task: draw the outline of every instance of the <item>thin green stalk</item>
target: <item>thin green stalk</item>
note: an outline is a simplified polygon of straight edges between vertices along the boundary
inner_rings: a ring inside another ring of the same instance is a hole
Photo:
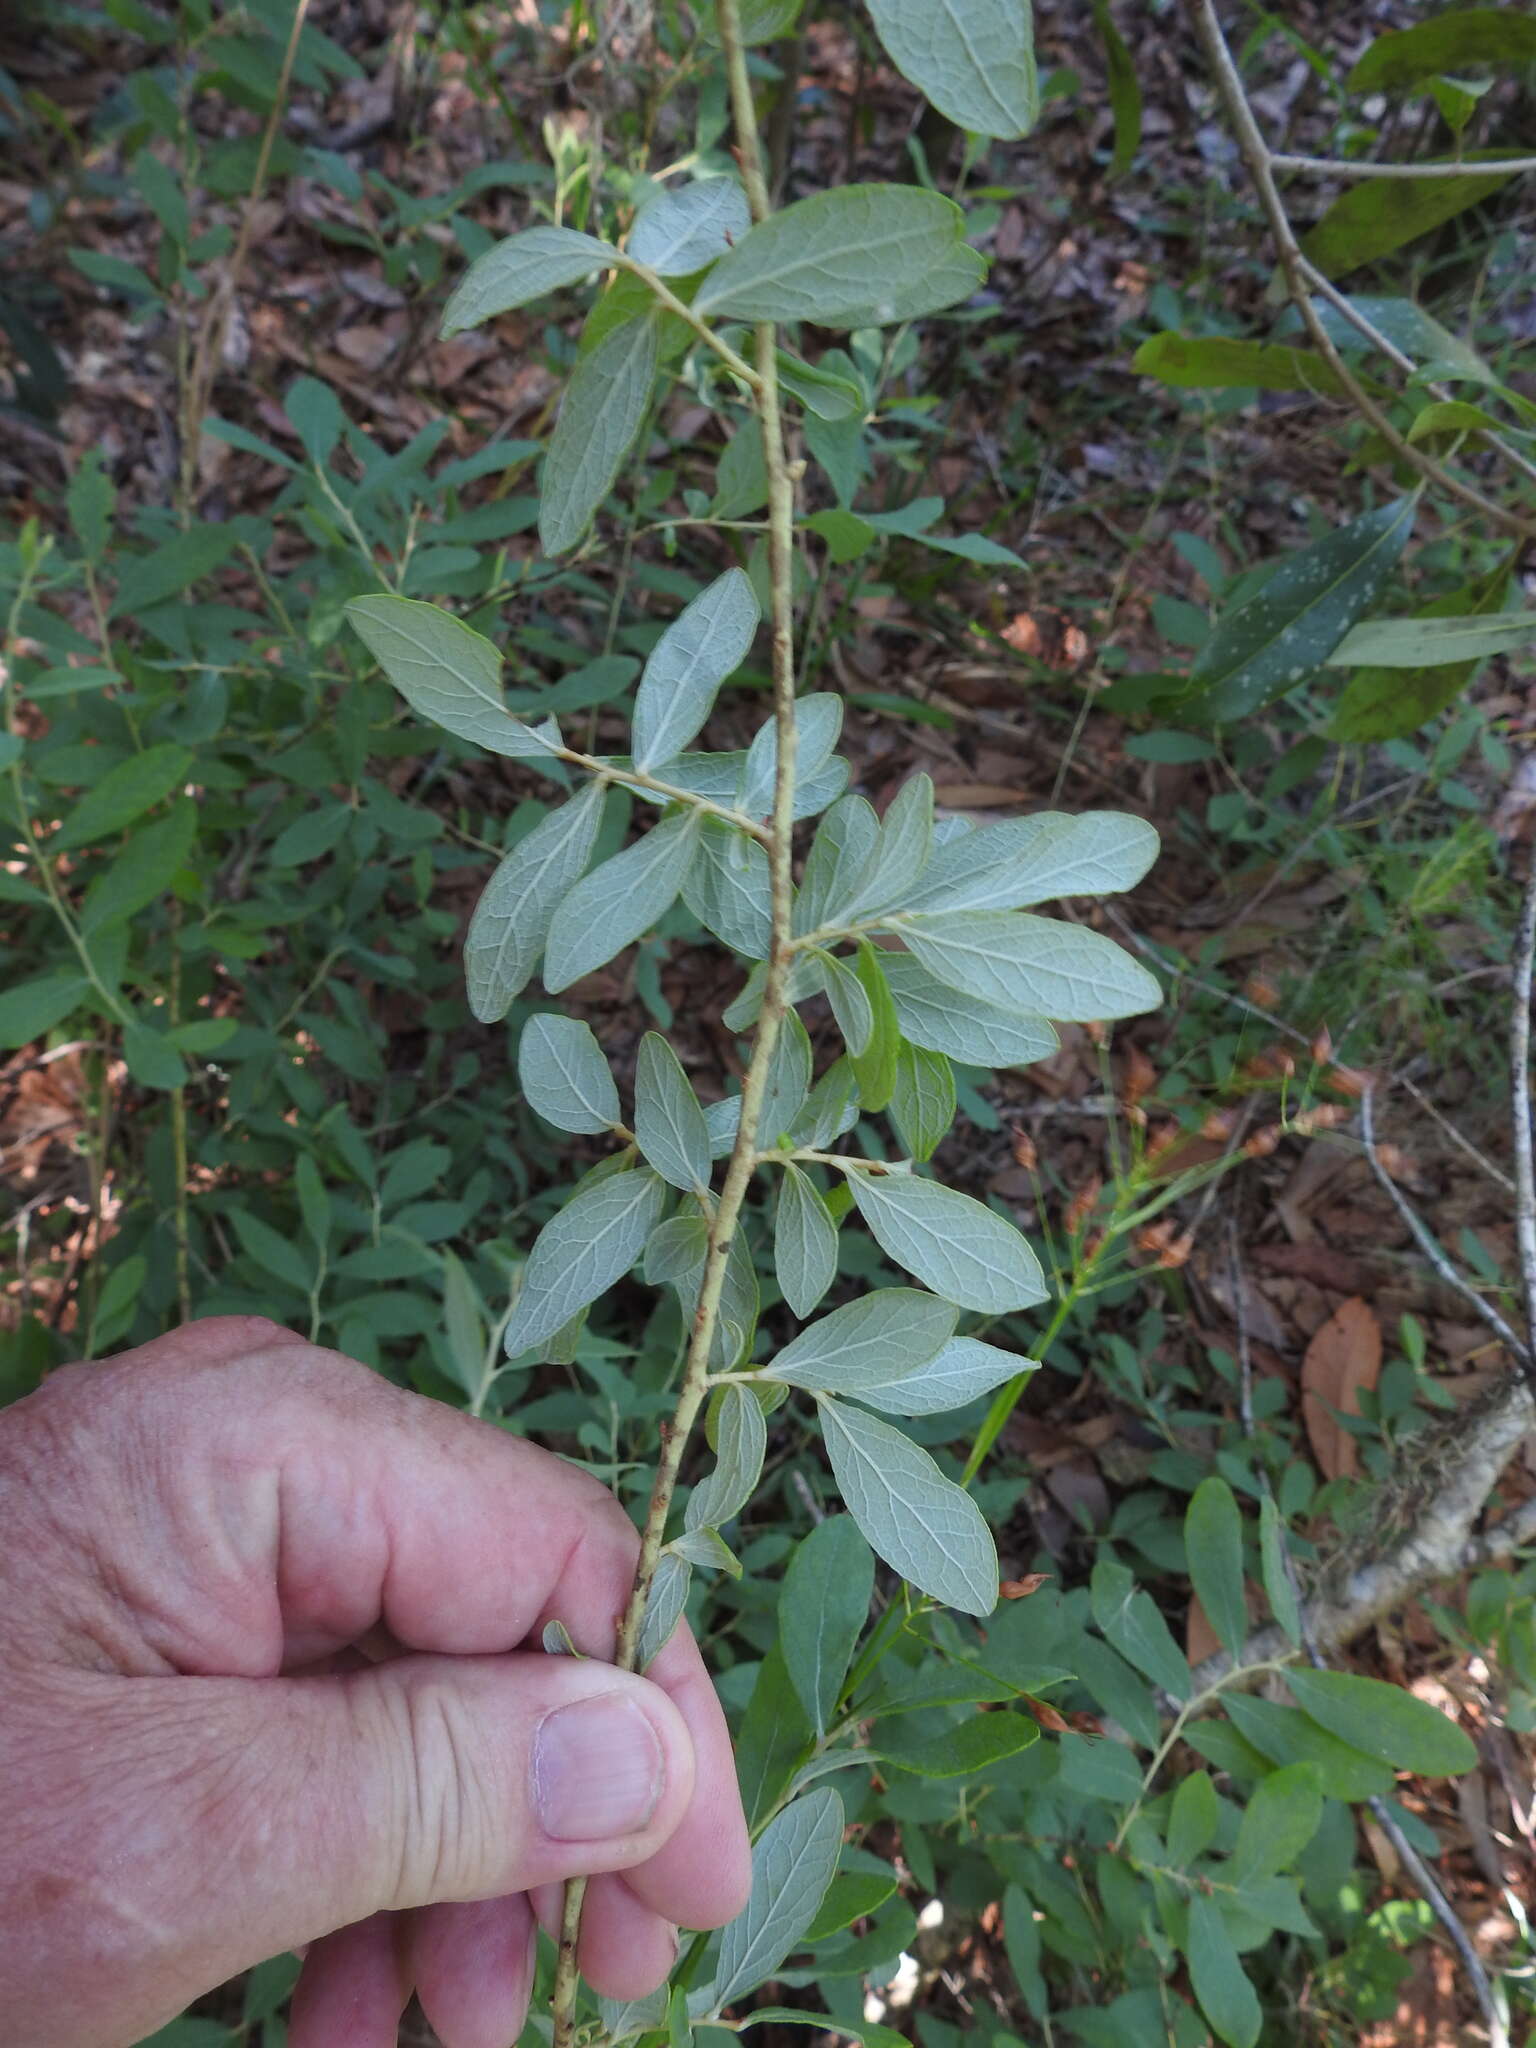
[[[665,1430],[632,1591],[618,1631],[615,1662],[624,1671],[637,1667],[640,1631],[689,1437],[709,1392],[709,1357],[722,1299],[727,1261],[757,1161],[757,1132],[783,1016],[792,956],[792,846],[796,757],[793,586],[794,496],[779,404],[775,326],[764,322],[756,330],[757,371],[749,380],[757,401],[769,487],[770,622],[777,753],[772,821],[767,836],[771,891],[772,933],[762,1007],[743,1089],[740,1122],[710,1230],[700,1295],[693,1319],[676,1408]],[[716,0],[717,23],[726,61],[741,169],[754,221],[766,219],[770,209],[736,0]],[[579,1940],[586,1881],[577,1878],[566,1885],[553,1998],[554,2048],[571,2048],[575,2029]]]

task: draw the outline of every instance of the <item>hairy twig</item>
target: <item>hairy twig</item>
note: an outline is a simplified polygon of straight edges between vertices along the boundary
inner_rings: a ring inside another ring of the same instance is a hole
[[[636,1669],[644,1613],[664,1543],[666,1526],[690,1435],[710,1389],[709,1362],[733,1237],[758,1159],[756,1140],[771,1064],[782,1026],[792,957],[792,844],[796,756],[793,582],[794,492],[780,415],[775,326],[767,321],[757,326],[755,390],[769,484],[769,554],[773,687],[777,751],[772,819],[768,840],[771,896],[771,943],[763,999],[750,1063],[743,1085],[739,1126],[711,1223],[702,1284],[690,1334],[676,1407],[665,1433],[644,1528],[632,1592],[619,1627],[614,1661],[622,1670]],[[770,207],[737,0],[716,0],[716,17],[727,68],[740,166],[754,222],[768,218]],[[553,2000],[554,2048],[569,2048],[574,2036],[579,1940],[586,1881],[577,1878],[566,1886]]]
[[[1532,1110],[1530,1084],[1530,1010],[1532,994],[1533,960],[1536,956],[1536,860],[1533,856],[1521,903],[1512,961],[1510,1045],[1510,1082],[1515,1178],[1517,1247],[1526,1309],[1527,1343],[1523,1364],[1536,1388],[1536,1158],[1533,1154]]]
[[[1382,439],[1399,461],[1503,530],[1529,538],[1536,537],[1536,520],[1500,504],[1407,439],[1361,383],[1335,344],[1314,303],[1306,266],[1275,178],[1276,159],[1262,135],[1220,24],[1214,0],[1189,0],[1195,28],[1207,55],[1215,87],[1250,173],[1271,232],[1288,293],[1313,344],[1356,411]]]

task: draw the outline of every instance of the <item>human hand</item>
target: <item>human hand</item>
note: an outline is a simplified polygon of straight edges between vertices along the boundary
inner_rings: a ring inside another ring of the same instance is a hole
[[[609,1657],[639,1548],[633,1525],[605,1489],[551,1455],[401,1389],[257,1317],[199,1322],[107,1363],[67,1367],[0,1417],[0,1786],[0,2038],[11,2048],[123,2048],[167,2021],[194,1997],[261,1958],[310,1943],[293,2004],[289,2048],[391,2048],[412,1986],[448,2048],[507,2048],[521,2030],[529,1997],[535,1913],[551,1922],[563,1878],[591,1873],[580,1966],[599,1992],[638,1997],[665,1979],[676,1950],[672,1923],[713,1927],[741,1910],[749,1880],[748,1848],[725,1721],[694,1642],[681,1627],[644,1678],[538,1649],[543,1623],[557,1617],[592,1660]]]

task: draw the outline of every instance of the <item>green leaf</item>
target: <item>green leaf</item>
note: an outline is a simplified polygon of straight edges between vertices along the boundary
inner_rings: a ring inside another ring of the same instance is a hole
[[[880,39],[896,68],[945,116],[969,132],[1005,140],[1017,139],[1032,130],[1040,110],[1040,89],[1034,51],[1031,0],[870,0],[870,10]]]
[[[1092,1612],[1097,1626],[1122,1655],[1175,1699],[1188,1700],[1191,1690],[1189,1667],[1155,1602],[1135,1582],[1128,1568],[1109,1558],[1101,1557],[1091,1573]]]
[[[186,1084],[187,1070],[180,1054],[165,1035],[157,1029],[135,1022],[124,1026],[122,1038],[123,1056],[130,1074],[142,1086],[164,1091],[176,1090]]]
[[[674,1554],[664,1553],[657,1564],[639,1631],[637,1669],[645,1671],[673,1634],[685,1611],[692,1569],[686,1560]]]
[[[736,428],[717,462],[715,495],[710,510],[713,518],[720,521],[746,519],[766,505],[768,498],[768,478],[760,428],[756,419],[749,416]]]
[[[817,948],[811,956],[822,970],[826,992],[834,1017],[849,1053],[857,1060],[869,1054],[875,1029],[875,1012],[855,965]],[[892,1030],[893,1016],[884,1020],[894,1039],[899,1034]]]
[[[1338,374],[1328,362],[1311,350],[1282,344],[1220,336],[1193,336],[1164,331],[1143,342],[1132,359],[1131,370],[1176,387],[1202,389],[1248,389],[1310,392],[1335,398],[1346,395]]]
[[[1243,718],[1287,693],[1328,661],[1348,630],[1373,603],[1393,571],[1407,541],[1418,503],[1412,494],[1368,512],[1285,561],[1252,599],[1222,616],[1190,672],[1197,694],[1190,708],[1219,724]]]
[[[91,883],[81,909],[81,929],[88,937],[131,917],[164,893],[187,864],[196,835],[198,808],[192,797],[179,797],[167,813],[148,822],[130,836],[107,870]]]
[[[1379,1761],[1327,1731],[1297,1709],[1231,1692],[1223,1697],[1226,1710],[1236,1730],[1253,1748],[1275,1763],[1309,1762],[1317,1765],[1325,1795],[1344,1801],[1355,1801],[1391,1792],[1391,1774]]]
[[[347,422],[339,400],[331,387],[312,377],[300,375],[289,387],[284,398],[284,410],[313,466],[323,469],[344,431]]]
[[[1260,1547],[1262,1580],[1273,1616],[1294,1646],[1301,1647],[1302,1637],[1297,1597],[1287,1566],[1288,1540],[1284,1521],[1272,1497],[1266,1492],[1260,1502]]]
[[[690,1531],[721,1527],[739,1513],[759,1482],[766,1450],[766,1425],[762,1405],[753,1394],[734,1384],[724,1388],[715,1427],[717,1464],[713,1472],[692,1490],[685,1515],[685,1528]]]
[[[541,225],[511,236],[488,249],[471,264],[450,297],[444,312],[441,333],[447,338],[618,263],[620,253],[609,244],[569,228]]]
[[[633,749],[636,768],[649,773],[675,759],[700,730],[708,716],[722,682],[742,663],[751,646],[761,615],[753,585],[743,571],[732,568],[711,583],[664,632],[648,660],[636,694],[633,718]]]
[[[559,1129],[578,1134],[603,1134],[621,1122],[620,1102],[609,1066],[588,1023],[561,1014],[541,1014],[528,1019],[520,1038],[518,1057],[519,1081],[526,1101],[544,1120]]]
[[[877,1176],[856,1169],[849,1174],[849,1189],[869,1229],[888,1256],[949,1302],[990,1314],[1003,1314],[1049,1298],[1039,1261],[1014,1225],[973,1198],[937,1182],[900,1174]]]
[[[1476,1767],[1478,1753],[1469,1735],[1439,1710],[1394,1684],[1350,1674],[1288,1667],[1284,1678],[1295,1700],[1308,1716],[1339,1739],[1395,1768],[1433,1777],[1456,1775]]]
[[[863,413],[867,407],[867,397],[861,385],[820,363],[812,364],[781,349],[776,353],[781,383],[814,417],[824,421],[841,422]],[[840,351],[835,353],[834,360],[847,361]]]
[[[544,463],[538,532],[545,552],[553,557],[570,551],[585,536],[639,433],[649,405],[656,372],[658,348],[656,320],[648,314],[618,326],[578,361],[568,384]]]
[[[770,1066],[760,1122],[763,1139],[788,1132],[801,1114],[810,1085],[813,1060],[809,1036],[797,1013],[790,1009],[784,1016]]]
[[[920,963],[939,979],[966,994],[1007,1009],[1064,1020],[1106,1020],[1143,1013],[1160,1005],[1163,992],[1153,976],[1113,941],[1089,929],[1025,912],[988,911],[904,915],[891,921]]]
[[[845,796],[828,809],[815,833],[797,892],[793,921],[795,936],[805,936],[828,927],[836,916],[843,914],[860,885],[879,838],[879,820],[871,805],[861,796]]]
[[[655,1032],[645,1033],[636,1059],[635,1132],[643,1156],[665,1180],[686,1192],[709,1186],[711,1170],[710,1134],[702,1110],[680,1062],[667,1041]]]
[[[1210,1774],[1203,1770],[1195,1770],[1181,1781],[1172,1801],[1167,1830],[1167,1848],[1170,1864],[1185,1869],[1207,1850],[1215,1840],[1219,1826],[1219,1803]]]
[[[698,812],[669,816],[640,839],[586,875],[555,907],[546,943],[543,979],[551,992],[558,992],[595,970],[641,936],[665,914],[679,894],[697,843]]]
[[[833,1515],[817,1525],[795,1550],[785,1573],[778,1601],[779,1642],[789,1676],[818,1736],[824,1736],[831,1725],[857,1643],[868,1619],[874,1581],[874,1564],[870,1547],[851,1518]]]
[[[1331,737],[1356,741],[1405,737],[1455,700],[1472,681],[1482,657],[1478,656],[1433,667],[1402,668],[1378,665],[1361,669],[1352,677],[1339,702],[1329,729]],[[1466,621],[1498,614],[1508,597],[1515,563],[1510,556],[1476,581],[1432,600],[1416,612],[1415,621],[1453,619]]]
[[[1217,2036],[1231,2048],[1255,2048],[1262,2025],[1262,2011],[1256,1992],[1243,1970],[1217,1904],[1213,1898],[1196,1892],[1189,1900],[1189,1920],[1186,1950],[1193,1989],[1205,2016]]]
[[[1084,1631],[1071,1648],[1074,1668],[1095,1699],[1138,1745],[1154,1751],[1160,1742],[1159,1706],[1151,1689],[1118,1653],[1095,1636]]]
[[[444,1330],[448,1355],[458,1386],[472,1399],[479,1394],[486,1368],[488,1336],[483,1305],[474,1284],[460,1259],[447,1249],[442,1254],[444,1305]]]
[[[1003,1383],[1021,1375],[1039,1369],[1038,1362],[970,1337],[951,1338],[934,1357],[909,1373],[858,1390],[858,1399],[885,1412],[908,1416],[926,1415],[960,1408]]]
[[[866,918],[878,912],[906,907],[928,863],[933,843],[933,785],[927,774],[918,774],[904,783],[889,806],[882,821],[880,835],[865,878],[850,910],[851,917]]]
[[[84,974],[67,972],[37,979],[0,991],[0,1048],[14,1049],[43,1036],[77,1007],[92,985]]]
[[[821,692],[796,699],[793,713],[797,739],[797,785],[802,790],[827,765],[840,735],[843,715],[842,699],[832,693]],[[767,815],[773,801],[777,756],[776,722],[770,719],[759,729],[748,752],[735,795],[736,808],[752,816]]]
[[[767,853],[761,842],[707,814],[701,816],[697,854],[684,880],[683,897],[693,916],[732,950],[754,960],[765,960],[771,945],[771,879]]]
[[[1005,1889],[1003,1904],[1003,1932],[1007,1958],[1029,2011],[1038,2019],[1048,2008],[1049,1992],[1040,1971],[1041,1938],[1032,1903],[1026,1893],[1015,1883]]]
[[[1115,23],[1107,0],[1091,0],[1095,22],[1104,43],[1109,96],[1114,123],[1114,146],[1109,169],[1110,181],[1118,180],[1131,169],[1141,141],[1143,122],[1142,96],[1132,57]]]
[[[219,567],[237,547],[238,533],[233,526],[202,523],[164,543],[147,556],[130,562],[124,571],[109,610],[109,617],[137,618],[156,605],[184,591]]]
[[[898,1046],[889,1112],[907,1154],[916,1161],[927,1161],[947,1133],[954,1118],[956,1103],[954,1076],[947,1056],[900,1042]]]
[[[1200,1483],[1192,1497],[1185,1517],[1184,1534],[1189,1573],[1196,1596],[1219,1640],[1236,1658],[1242,1650],[1248,1630],[1244,1590],[1242,1516],[1228,1482],[1213,1473]]]
[[[605,795],[603,784],[594,781],[569,802],[550,813],[503,859],[480,898],[466,937],[464,958],[470,1008],[481,1022],[495,1022],[503,1016],[535,971],[555,911],[587,870],[601,822]]]
[[[649,1170],[625,1170],[583,1187],[541,1231],[532,1249],[506,1331],[506,1354],[512,1358],[542,1347],[580,1310],[598,1298],[634,1264],[666,1203],[666,1185]]]
[[[448,731],[505,758],[546,758],[560,745],[558,732],[551,722],[536,730],[506,711],[501,685],[502,656],[490,641],[438,606],[389,594],[353,599],[345,608],[347,617],[394,685],[419,714]]]
[[[1328,658],[1329,666],[1348,667],[1369,664],[1385,667],[1420,669],[1507,653],[1536,640],[1536,610],[1458,616],[1367,620],[1354,627]]]
[[[909,1736],[902,1730],[881,1730],[882,1751],[890,1763],[915,1775],[936,1778],[977,1776],[1035,1744],[1039,1738],[1038,1724],[1022,1713],[1004,1712],[974,1715],[938,1735]]]
[[[1350,184],[1301,240],[1301,253],[1327,276],[1334,277],[1376,261],[1434,229],[1500,190],[1508,181],[1509,173],[1475,173],[1476,153],[1467,154],[1468,174],[1407,178],[1368,179]]]
[[[852,1925],[856,1920],[870,1916],[896,1892],[897,1872],[891,1868],[888,1877],[864,1870],[839,1875],[834,1880],[815,1919],[805,1937],[807,1945],[812,1945]],[[807,2023],[814,2017],[824,2025],[826,2016],[805,2015]]]
[[[1156,828],[1140,818],[1117,812],[1089,812],[1074,816],[1048,812],[1021,819],[1004,821],[956,836],[938,849],[905,907],[912,911],[1017,909],[1066,897],[1114,893],[1133,888],[1149,870],[1161,846]]]
[[[879,958],[867,939],[859,939],[854,972],[865,995],[872,1022],[862,1051],[856,1053],[849,1045],[850,1060],[858,1087],[862,1108],[872,1113],[881,1111],[889,1101],[896,1079],[897,1061],[901,1040],[894,1005]]]
[[[776,1815],[752,1848],[752,1891],[746,1910],[726,1927],[721,1937],[718,1966],[710,1995],[712,2010],[719,2011],[772,1976],[812,1923],[829,1886],[841,1852],[844,1815],[840,1799],[829,1786],[811,1791]]]
[[[862,1397],[866,1389],[906,1377],[937,1356],[953,1334],[958,1313],[949,1303],[915,1289],[895,1287],[867,1294],[808,1325],[762,1369],[770,1378],[799,1387]]]
[[[952,989],[910,955],[885,952],[880,957],[881,969],[892,998],[900,1033],[913,1043],[971,1065],[993,1068],[1018,1066],[1049,1057],[1058,1047],[1058,1036],[1045,1018],[1025,1015]]]
[[[626,244],[629,257],[664,277],[689,275],[714,262],[751,230],[751,216],[745,192],[733,177],[714,177],[663,194],[645,206],[637,216]]]
[[[747,2014],[738,2024],[743,2028],[763,2023],[791,2024],[809,2027],[862,2043],[864,2048],[901,2048],[907,2038],[894,2028],[867,2021],[855,2022],[845,2018],[830,2022],[825,2012],[808,2012],[779,2007],[760,2007]],[[775,0],[758,0],[758,6],[763,7],[775,4]],[[797,10],[801,0],[792,0]]]
[[[107,771],[71,811],[49,843],[49,853],[96,844],[113,837],[187,780],[194,757],[189,749],[169,741],[134,754]]]
[[[1320,1773],[1315,1763],[1299,1762],[1280,1768],[1261,1780],[1244,1811],[1233,1854],[1233,1874],[1240,1887],[1291,1867],[1314,1835],[1323,1815],[1323,1796]]]
[[[965,216],[951,200],[916,187],[874,184],[841,187],[796,203],[759,224],[711,270],[694,302],[697,312],[753,321],[813,321],[822,326],[850,329],[885,325],[918,318],[971,296],[985,276],[985,262],[964,240]]]
[[[66,504],[71,526],[88,561],[98,564],[105,554],[111,538],[111,524],[116,501],[116,491],[105,470],[102,449],[93,446],[85,452],[71,477],[66,495]]]
[[[638,2034],[656,2031],[666,2026],[668,1999],[668,1987],[664,1984],[643,1999],[623,2002],[600,1997],[598,2003],[603,2025],[611,2040],[617,2043]]]
[[[875,1553],[919,1590],[946,1605],[980,1617],[991,1612],[997,1600],[997,1561],[990,1531],[970,1495],[944,1477],[932,1459],[901,1432],[855,1408],[824,1399],[819,1403],[823,1432],[834,1476],[844,1502]]]
[[[1404,30],[1389,32],[1373,39],[1346,78],[1349,90],[1360,93],[1410,90],[1425,81],[1472,65],[1514,69],[1536,61],[1536,18],[1512,8],[1475,8],[1448,12]]]
[[[802,1319],[812,1314],[837,1275],[838,1232],[820,1195],[803,1170],[790,1162],[783,1167],[775,1219],[774,1264],[777,1282],[794,1315]]]

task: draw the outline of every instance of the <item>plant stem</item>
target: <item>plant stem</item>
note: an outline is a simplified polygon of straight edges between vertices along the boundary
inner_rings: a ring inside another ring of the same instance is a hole
[[[769,487],[769,554],[773,682],[777,751],[772,821],[767,841],[770,871],[772,935],[762,1007],[743,1088],[740,1122],[712,1221],[699,1300],[695,1310],[675,1413],[666,1425],[631,1595],[618,1630],[614,1663],[623,1671],[636,1668],[641,1626],[690,1432],[709,1393],[709,1358],[720,1309],[728,1257],[757,1161],[756,1137],[783,1015],[792,955],[792,842],[796,758],[793,588],[794,490],[782,432],[774,323],[761,323],[756,332],[757,370],[753,385],[762,432]],[[770,209],[736,0],[716,0],[717,23],[726,61],[741,167],[754,221],[765,220]],[[566,1886],[553,1997],[554,2048],[569,2048],[574,2036],[580,1929],[586,1881],[576,1878]]]
[[[1272,168],[1343,179],[1425,179],[1478,176],[1512,176],[1536,171],[1536,156],[1475,160],[1439,160],[1412,162],[1384,162],[1328,159],[1278,152],[1269,155]]]
[[[1222,31],[1214,0],[1189,0],[1195,28],[1208,57],[1213,82],[1253,181],[1273,238],[1288,293],[1314,345],[1338,381],[1356,412],[1381,436],[1397,459],[1501,528],[1528,538],[1536,535],[1536,521],[1500,505],[1410,442],[1359,382],[1317,312],[1308,283],[1307,268],[1274,176],[1275,159],[1262,134]]]

